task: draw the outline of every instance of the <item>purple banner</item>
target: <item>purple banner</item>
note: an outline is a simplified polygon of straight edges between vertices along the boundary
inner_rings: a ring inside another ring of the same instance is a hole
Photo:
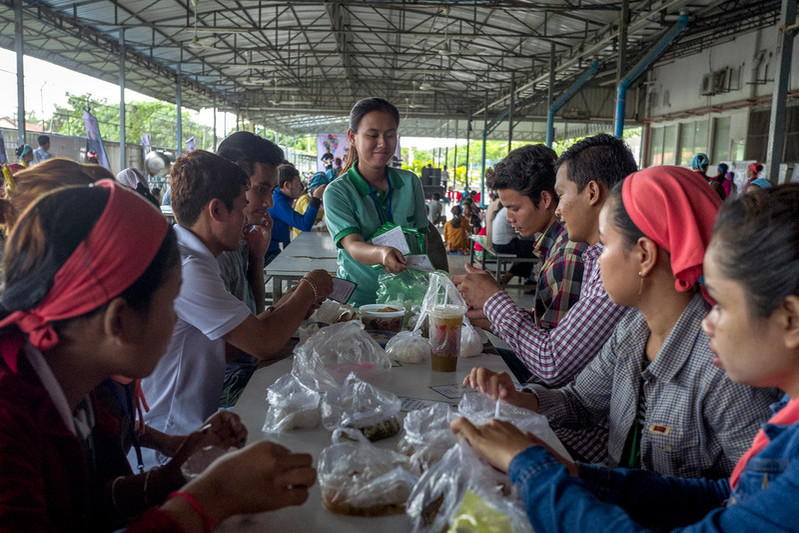
[[[95,153],[97,156],[99,164],[110,170],[110,166],[100,133],[98,123],[96,119],[91,113],[84,109],[83,115],[88,142],[87,143],[87,150]]]

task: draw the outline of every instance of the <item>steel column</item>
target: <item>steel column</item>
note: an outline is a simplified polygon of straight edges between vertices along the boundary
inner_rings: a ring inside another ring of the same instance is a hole
[[[176,110],[177,114],[176,129],[176,156],[180,155],[183,149],[182,138],[182,104],[180,63],[177,68],[177,73],[175,78],[176,82]]]
[[[548,87],[547,108],[552,109],[554,102],[555,71],[556,67],[555,49],[556,49],[554,41],[550,41],[550,48],[549,79]],[[547,120],[546,139],[546,146],[551,148],[554,141],[554,112],[552,118]]]
[[[777,52],[777,63],[770,119],[767,152],[766,176],[776,183],[779,179],[779,169],[783,152],[786,109],[786,97],[790,79],[792,55],[796,18],[797,0],[782,0]]]
[[[598,71],[599,65],[598,61],[593,61],[588,70],[582,74],[578,80],[571,86],[564,93],[549,109],[547,115],[547,146],[551,148],[554,138],[554,121],[556,112],[578,92]]]
[[[628,87],[639,77],[676,38],[687,25],[689,19],[689,15],[682,13],[679,17],[678,22],[674,24],[670,30],[657,42],[646,56],[640,61],[622,78],[617,87],[617,94],[616,109],[614,125],[614,135],[617,137],[622,137],[624,125],[624,121],[626,106],[626,95]]]
[[[25,111],[24,70],[24,47],[23,24],[23,11],[22,0],[15,0],[14,4],[15,26],[15,47],[16,57],[18,110],[17,115],[17,139],[19,147],[25,143],[26,120]]]
[[[120,97],[120,113],[119,117],[120,131],[120,170],[127,168],[126,151],[126,120],[125,97],[126,73],[126,58],[125,35],[125,28],[119,29],[119,75]]]

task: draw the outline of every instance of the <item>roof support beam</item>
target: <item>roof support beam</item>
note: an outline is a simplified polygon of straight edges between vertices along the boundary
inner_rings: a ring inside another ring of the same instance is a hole
[[[779,178],[779,169],[783,150],[786,110],[786,99],[790,78],[794,34],[797,30],[796,19],[797,4],[796,0],[782,0],[780,20],[777,64],[769,125],[769,132],[767,148],[767,175],[773,182],[777,183]]]

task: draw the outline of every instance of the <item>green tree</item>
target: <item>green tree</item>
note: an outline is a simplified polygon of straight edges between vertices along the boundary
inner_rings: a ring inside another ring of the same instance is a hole
[[[126,138],[128,142],[139,143],[142,135],[150,133],[153,146],[175,149],[176,145],[177,112],[174,105],[164,102],[134,102],[126,103]],[[97,119],[101,134],[104,139],[116,141],[120,140],[119,119],[119,103],[109,104],[105,99],[91,100],[88,95],[78,95],[68,94],[68,103],[66,107],[56,106],[53,119],[53,131],[69,135],[86,136],[82,110],[88,109]],[[195,136],[197,148],[212,149],[213,135],[211,128],[193,121],[188,111],[182,111],[182,135],[181,150],[185,145],[185,140]]]

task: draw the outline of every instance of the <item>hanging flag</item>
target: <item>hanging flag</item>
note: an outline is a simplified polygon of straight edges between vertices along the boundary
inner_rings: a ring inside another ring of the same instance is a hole
[[[140,139],[142,148],[142,154],[143,160],[147,155],[151,150],[151,135],[148,133],[142,135]]]
[[[0,165],[8,163],[2,131],[0,131]]]
[[[88,111],[84,109],[83,115],[87,137],[87,151],[94,152],[97,156],[99,164],[110,170],[110,166],[99,130],[99,126],[96,118]]]
[[[193,136],[188,139],[187,138],[186,144],[187,152],[191,152],[195,150],[196,148],[196,141],[194,136]]]

